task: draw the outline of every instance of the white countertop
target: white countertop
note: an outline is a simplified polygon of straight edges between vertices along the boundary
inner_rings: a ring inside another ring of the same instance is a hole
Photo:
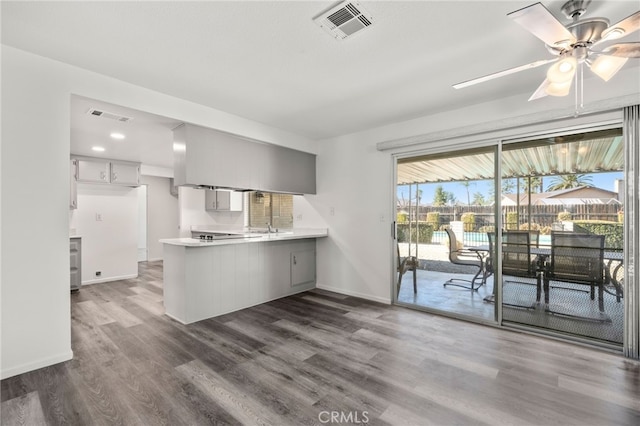
[[[76,238],[82,238],[82,236],[80,235],[69,235],[70,240],[71,239]]]
[[[319,228],[317,229],[295,229],[276,233],[264,234],[250,233],[246,232],[240,233],[232,231],[228,233],[234,233],[245,236],[242,238],[222,238],[211,241],[204,241],[199,239],[189,238],[182,238],[164,239],[158,240],[162,243],[166,244],[190,247],[202,247],[250,243],[264,242],[310,238],[320,238],[329,236],[327,228]],[[222,232],[222,230],[218,230],[215,232]]]

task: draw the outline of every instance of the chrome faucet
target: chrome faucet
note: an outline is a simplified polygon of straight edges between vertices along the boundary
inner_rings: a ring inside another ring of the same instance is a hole
[[[268,222],[265,224],[267,225],[267,229],[269,234],[272,233],[272,228],[270,223]]]

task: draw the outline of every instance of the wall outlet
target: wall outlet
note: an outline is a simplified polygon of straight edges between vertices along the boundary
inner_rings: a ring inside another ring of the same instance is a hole
[[[380,217],[380,222],[384,222],[385,221],[385,217],[384,214],[381,214]]]
[[[101,213],[96,213],[95,216],[95,220],[97,221],[101,221],[103,220],[102,217]]]
[[[101,271],[96,271],[95,274],[96,277],[100,277],[101,275]]]
[[[330,215],[333,216],[335,215],[335,209],[334,207],[330,207]]]
[[[297,216],[297,220],[302,220],[303,216],[302,214],[298,214]]]

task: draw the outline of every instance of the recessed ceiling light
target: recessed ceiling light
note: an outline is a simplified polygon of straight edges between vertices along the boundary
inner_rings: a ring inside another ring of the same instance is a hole
[[[120,140],[125,139],[125,135],[121,133],[114,132],[110,134],[110,137],[114,139]]]
[[[94,146],[93,148],[92,146],[92,150],[98,152],[104,152],[106,148],[98,146]]]

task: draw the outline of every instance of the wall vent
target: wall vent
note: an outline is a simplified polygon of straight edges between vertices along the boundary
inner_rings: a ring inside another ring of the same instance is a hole
[[[116,114],[93,108],[88,110],[87,114],[94,116],[113,120],[121,122],[130,122],[134,118]]]
[[[336,39],[341,40],[346,38],[372,25],[373,20],[371,15],[364,11],[359,3],[355,1],[345,1],[314,18],[314,22]]]

